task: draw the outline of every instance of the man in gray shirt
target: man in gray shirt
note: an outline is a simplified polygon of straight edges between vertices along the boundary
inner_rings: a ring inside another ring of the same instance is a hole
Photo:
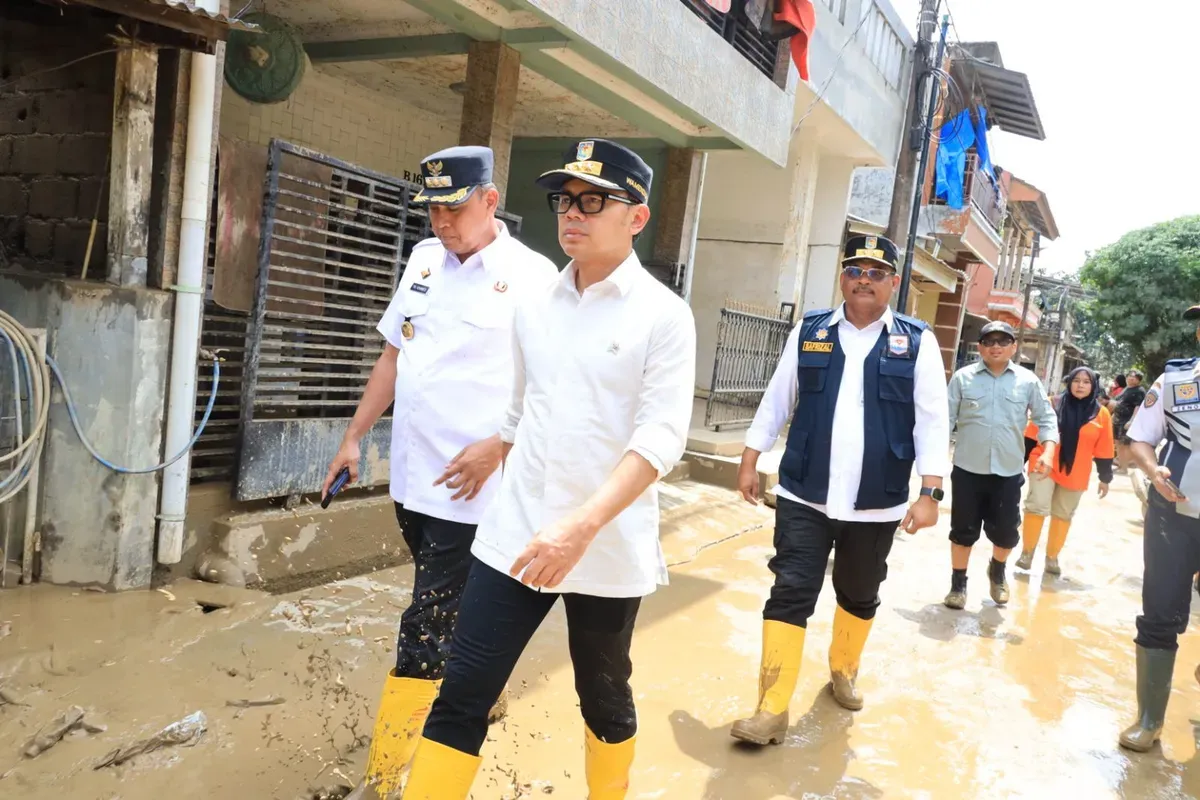
[[[1006,322],[995,321],[983,326],[978,345],[982,361],[958,370],[950,380],[948,392],[951,432],[957,431],[952,476],[951,544],[953,572],[951,590],[943,602],[952,609],[963,609],[966,603],[967,568],[972,545],[980,538],[981,526],[994,548],[988,571],[992,599],[998,605],[1005,605],[1009,598],[1004,568],[1010,552],[1019,542],[1021,488],[1024,483],[1024,431],[1030,419],[1037,425],[1044,452],[1029,468],[1036,473],[1049,473],[1053,467],[1058,440],[1057,417],[1041,382],[1031,371],[1011,361],[1017,350],[1014,329]]]

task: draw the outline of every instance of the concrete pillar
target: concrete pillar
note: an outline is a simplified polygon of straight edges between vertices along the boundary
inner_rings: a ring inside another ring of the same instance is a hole
[[[662,188],[656,215],[658,219],[655,234],[653,256],[655,260],[674,263],[688,263],[691,257],[693,230],[696,222],[702,189],[701,180],[701,164],[702,154],[693,149],[670,147],[668,153],[665,175],[655,175],[655,183]]]
[[[954,292],[940,292],[934,326],[934,331],[938,341],[947,377],[953,374],[961,336],[961,330],[965,301],[966,280],[959,277]]]
[[[822,157],[818,164],[816,187],[811,216],[806,273],[800,312],[832,306],[838,293],[841,256],[855,163],[849,159],[834,157]]]
[[[117,53],[109,189],[108,259],[107,280],[111,284],[125,286],[146,286],[148,270],[151,188],[153,176],[153,143],[158,54],[156,49],[134,45],[122,47]]]
[[[820,152],[816,133],[810,129],[802,129],[791,140],[787,170],[789,188],[785,198],[787,210],[779,272],[779,296],[782,302],[790,300],[795,303],[797,317],[803,305],[804,289],[807,279],[813,210],[816,196],[820,161]]]
[[[488,42],[474,41],[469,45],[466,85],[460,126],[459,145],[489,146],[495,153],[494,181],[500,192],[500,205],[504,207],[511,156],[514,114],[520,71],[520,53],[502,42]]]

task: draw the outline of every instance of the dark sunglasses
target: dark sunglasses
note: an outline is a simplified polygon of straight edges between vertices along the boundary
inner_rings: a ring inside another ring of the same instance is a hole
[[[857,266],[845,266],[842,271],[845,276],[852,280],[857,280],[865,275],[871,282],[880,282],[895,275],[895,271],[878,268],[865,268]]]
[[[576,205],[584,215],[598,214],[604,209],[606,201],[610,200],[629,205],[638,205],[638,202],[625,197],[600,191],[586,191],[576,195],[564,191],[548,193],[548,203],[551,211],[558,216],[568,213],[572,205]]]
[[[1007,346],[1015,341],[1008,336],[1001,336],[993,337],[989,336],[981,340],[981,345],[985,347]]]

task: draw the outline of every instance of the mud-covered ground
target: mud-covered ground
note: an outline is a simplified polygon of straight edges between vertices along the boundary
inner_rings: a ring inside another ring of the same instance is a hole
[[[1163,747],[1141,757],[1119,750],[1115,739],[1135,710],[1132,637],[1141,584],[1140,508],[1121,477],[1108,500],[1086,497],[1064,554],[1062,578],[1043,577],[1040,553],[1031,575],[1014,574],[1010,606],[1000,610],[987,599],[986,548],[979,547],[972,562],[969,606],[959,613],[940,606],[949,582],[947,517],[937,529],[898,538],[859,682],[868,703],[861,713],[844,712],[824,691],[834,597],[827,589],[809,629],[802,676],[792,704],[793,725],[785,745],[755,752],[734,746],[727,726],[752,708],[756,693],[761,604],[770,586],[771,511],[740,505],[725,491],[688,483],[666,488],[664,541],[673,581],[644,604],[633,649],[640,727],[630,800],[776,800],[780,798],[1200,798],[1200,759],[1191,717],[1200,717],[1200,689],[1192,675],[1200,646],[1191,632],[1183,637]],[[395,625],[410,590],[411,566],[275,597],[188,582],[160,591],[114,595],[43,586],[0,593],[0,797],[94,800],[178,798],[298,798],[322,787],[354,784],[361,772],[381,681],[393,658]],[[542,797],[584,798],[581,724],[575,702],[561,614],[553,614],[513,675],[509,718],[492,728],[474,800]],[[107,756],[199,711],[206,717],[203,736],[97,769]],[[37,734],[75,706],[84,714],[80,725],[34,759],[22,754]]]

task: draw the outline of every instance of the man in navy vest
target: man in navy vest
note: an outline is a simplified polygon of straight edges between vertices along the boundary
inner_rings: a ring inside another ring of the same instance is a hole
[[[855,684],[861,655],[879,603],[878,588],[887,575],[887,559],[898,524],[910,533],[936,524],[943,477],[948,469],[949,431],[945,375],[938,342],[926,323],[893,312],[888,305],[899,282],[895,244],[881,236],[854,236],[846,243],[840,285],[845,301],[838,309],[810,311],[792,332],[748,434],[739,474],[739,489],[748,503],[758,503],[759,487],[757,464],[761,452],[771,449],[790,416],[791,425],[781,466],[774,542],[776,553],[768,564],[776,579],[765,607],[758,704],[754,715],[733,724],[732,737],[758,745],[782,742],[788,726],[788,706],[797,682],[808,620],[815,608],[831,550],[836,554],[832,578],[837,601],[829,659],[832,697],[846,709],[859,710],[864,701]],[[913,462],[923,479],[919,498],[908,506]]]
[[[1136,652],[1138,720],[1120,735],[1120,744],[1129,750],[1148,752],[1160,738],[1170,693],[1179,635],[1185,631],[1190,615],[1192,580],[1200,565],[1200,478],[1200,458],[1195,458],[1196,430],[1200,425],[1200,358],[1168,360],[1164,373],[1155,381],[1127,430],[1134,462],[1153,482],[1144,523],[1143,613],[1136,619]],[[1200,341],[1200,304],[1184,311],[1184,319],[1197,324],[1197,337]],[[1164,439],[1166,443],[1157,457],[1154,450]],[[1200,667],[1195,675],[1200,681]]]

